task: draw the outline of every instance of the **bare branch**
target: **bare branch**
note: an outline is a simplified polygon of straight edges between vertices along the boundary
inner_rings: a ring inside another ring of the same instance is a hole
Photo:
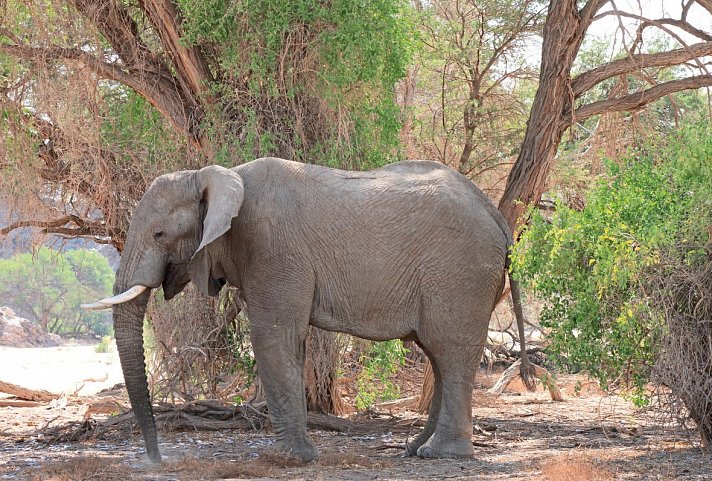
[[[613,61],[578,75],[572,82],[571,86],[575,96],[577,98],[601,82],[610,78],[645,68],[654,67],[667,67],[681,64],[695,58],[712,55],[712,42],[701,42],[687,47],[669,51],[651,54],[639,54]]]
[[[100,222],[87,221],[73,214],[69,214],[61,218],[49,221],[39,220],[23,220],[15,222],[3,228],[0,228],[0,235],[6,235],[19,228],[34,227],[43,229],[43,233],[53,233],[82,236],[87,236],[108,237],[109,234],[104,223]],[[65,227],[68,224],[75,224],[76,228]]]
[[[635,110],[661,98],[665,96],[679,91],[712,86],[712,76],[705,75],[701,75],[679,80],[670,81],[652,87],[648,89],[618,98],[599,101],[579,107],[575,111],[575,117],[577,121],[582,121],[592,116],[605,113]],[[570,121],[572,120],[570,112],[564,116]]]
[[[93,55],[78,49],[59,47],[34,47],[17,44],[6,44],[0,43],[0,52],[29,62],[46,64],[57,61],[86,67],[99,77],[104,79],[117,81],[135,90],[143,96],[167,118],[178,132],[188,135],[194,145],[200,145],[196,122],[185,109],[183,100],[175,87],[174,81],[164,75],[150,74],[146,72],[127,72],[119,63],[107,62],[102,60]]]
[[[136,68],[160,65],[159,59],[145,44],[140,37],[138,27],[133,19],[126,9],[122,7],[120,3],[113,0],[70,0],[71,5],[84,17],[91,22],[109,43],[112,49],[121,59],[124,64]]]
[[[595,19],[596,13],[610,0],[589,0],[580,11],[580,16],[582,24],[582,28],[585,30]]]

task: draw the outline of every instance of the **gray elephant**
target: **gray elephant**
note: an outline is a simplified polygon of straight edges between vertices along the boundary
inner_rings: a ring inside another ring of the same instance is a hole
[[[273,158],[262,158],[231,169],[214,166],[160,176],[153,182],[134,211],[114,288],[116,296],[84,306],[88,308],[113,308],[115,334],[127,390],[151,461],[161,461],[147,384],[142,337],[143,318],[151,289],[162,286],[167,300],[173,298],[190,280],[205,294],[215,296],[226,282],[238,288],[246,306],[254,351],[279,449],[307,461],[316,457],[317,451],[307,432],[303,371],[308,324],[373,340],[399,339],[416,341],[432,362],[435,384],[429,418],[422,432],[406,447],[407,454],[425,457],[457,457],[473,455],[471,399],[474,376],[485,345],[491,313],[503,290],[511,233],[499,211],[471,181],[438,162],[405,161],[367,172],[349,172]],[[518,285],[510,279],[520,333],[523,329]],[[530,366],[523,353],[525,375]]]

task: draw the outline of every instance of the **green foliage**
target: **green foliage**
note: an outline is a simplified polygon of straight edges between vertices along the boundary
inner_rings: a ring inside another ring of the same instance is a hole
[[[139,169],[150,178],[166,172],[186,168],[185,160],[184,144],[176,140],[174,133],[160,112],[155,108],[142,96],[133,90],[122,85],[111,85],[103,94],[108,114],[101,126],[101,144],[109,146],[117,161],[122,167],[133,170]]]
[[[562,365],[574,370],[585,369],[595,376],[605,388],[614,380],[636,388],[635,401],[644,402],[642,392],[658,353],[660,339],[665,334],[662,313],[651,310],[646,290],[648,274],[660,264],[661,252],[680,242],[703,245],[704,226],[711,225],[712,171],[712,131],[708,125],[685,130],[668,145],[647,147],[631,154],[620,163],[609,162],[606,175],[596,183],[588,194],[585,208],[579,212],[560,203],[549,220],[537,211],[513,253],[513,270],[529,289],[545,302],[541,315],[541,324],[550,330],[548,350]],[[685,254],[690,262],[702,262],[699,253],[692,249]]]
[[[374,343],[360,358],[363,368],[357,380],[357,388],[356,405],[357,409],[367,409],[373,406],[378,401],[397,399],[399,395],[399,388],[390,380],[404,362],[406,350],[400,340],[393,340]]]
[[[33,254],[22,254],[0,261],[0,298],[19,314],[40,324],[44,330],[61,334],[74,335],[92,332],[99,335],[109,334],[111,330],[110,319],[108,313],[97,311],[83,311],[79,306],[82,302],[110,295],[114,274],[105,257],[96,252],[83,249],[74,250],[63,254],[43,246]]]
[[[112,336],[102,336],[100,342],[96,345],[94,349],[96,353],[107,353],[111,352],[111,348]]]
[[[233,2],[214,0],[203,2],[180,0],[179,6],[184,18],[185,40],[190,43],[208,46],[216,52],[213,69],[222,73],[209,94],[219,100],[207,114],[204,130],[215,144],[217,163],[232,164],[265,155],[288,155],[296,160],[355,168],[372,168],[394,160],[398,144],[399,114],[393,96],[394,85],[404,74],[414,48],[407,2],[400,0],[376,0],[367,2],[300,0],[286,2],[279,0],[256,0]],[[225,126],[225,111],[236,121]],[[241,130],[236,135],[232,130],[237,126]]]

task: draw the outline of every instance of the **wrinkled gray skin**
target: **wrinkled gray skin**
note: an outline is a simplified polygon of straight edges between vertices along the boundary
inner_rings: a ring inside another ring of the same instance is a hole
[[[167,299],[174,297],[191,280],[204,293],[215,296],[225,282],[239,288],[247,307],[253,347],[279,449],[309,461],[317,456],[316,448],[307,433],[303,369],[308,324],[373,340],[399,339],[416,341],[431,359],[436,383],[429,418],[423,432],[407,446],[407,454],[428,457],[472,456],[471,396],[475,371],[484,349],[490,315],[503,289],[505,264],[512,237],[503,218],[483,193],[466,178],[437,162],[408,160],[369,172],[349,172],[265,157],[229,170],[216,166],[164,175],[154,181],[134,211],[114,290],[116,294],[138,284],[155,289],[162,285]],[[115,334],[128,393],[151,460],[161,461],[146,381],[141,327],[150,289],[134,300],[113,307]]]

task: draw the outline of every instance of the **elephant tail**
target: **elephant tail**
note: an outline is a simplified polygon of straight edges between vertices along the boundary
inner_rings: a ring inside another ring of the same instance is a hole
[[[526,350],[526,345],[524,327],[525,321],[522,308],[521,299],[521,294],[519,282],[513,278],[509,269],[510,262],[509,255],[504,266],[508,274],[509,281],[519,336],[521,362],[520,367],[520,376],[523,382],[529,391],[535,391],[537,378],[535,368],[529,359]]]

